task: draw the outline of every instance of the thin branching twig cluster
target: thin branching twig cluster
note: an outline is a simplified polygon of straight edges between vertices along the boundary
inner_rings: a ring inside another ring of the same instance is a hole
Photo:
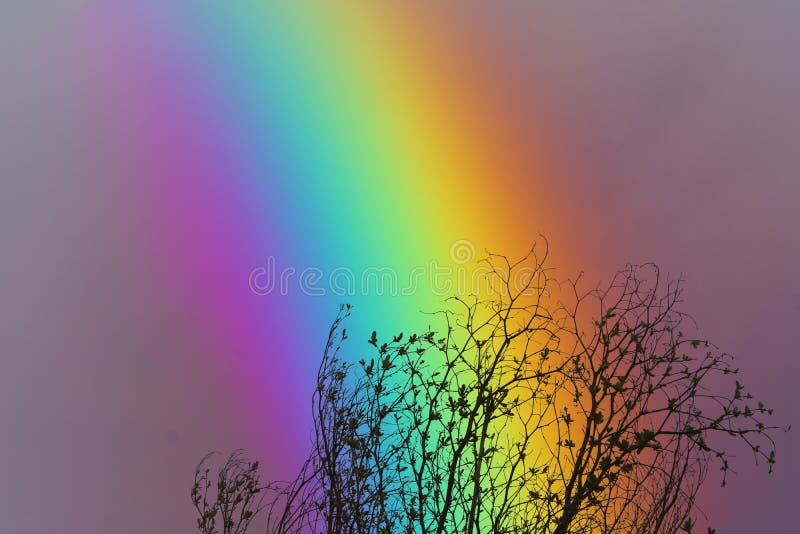
[[[681,280],[664,279],[653,265],[625,267],[606,288],[581,292],[578,280],[558,283],[552,279],[535,249],[517,263],[491,254],[483,266],[491,289],[488,296],[456,296],[438,317],[441,329],[367,339],[373,354],[357,361],[342,356],[350,307],[344,305],[330,330],[313,395],[313,436],[311,452],[293,482],[260,486],[268,500],[252,501],[250,480],[231,467],[220,471],[222,495],[234,497],[233,509],[246,519],[265,506],[269,532],[386,533],[638,533],[669,534],[692,531],[697,512],[695,497],[710,468],[717,465],[726,481],[733,442],[742,443],[771,469],[775,456],[768,409],[744,390],[730,357],[707,342],[684,334],[694,328],[690,319],[679,311]],[[216,520],[231,528],[222,532],[241,532],[225,501],[208,506],[203,488],[208,486],[208,473],[200,466],[193,494],[204,534],[215,532]]]
[[[247,461],[239,450],[230,455],[222,466],[216,470],[216,476],[212,476],[210,463],[217,453],[210,453],[203,458],[195,471],[195,478],[191,493],[192,502],[198,514],[197,527],[204,534],[241,534],[245,533],[256,515],[263,509],[265,492],[271,487],[262,485],[258,477],[259,463]]]

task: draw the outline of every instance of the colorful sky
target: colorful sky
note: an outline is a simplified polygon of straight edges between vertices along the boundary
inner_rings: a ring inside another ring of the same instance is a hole
[[[794,390],[799,368],[792,334],[800,313],[800,219],[797,214],[800,123],[800,68],[796,62],[798,6],[790,2],[662,3],[552,3],[537,6],[460,3],[98,1],[39,4],[13,0],[0,7],[0,139],[2,272],[0,406],[0,516],[9,532],[190,532],[192,516],[187,494],[194,462],[208,450],[246,448],[276,477],[290,474],[308,444],[309,393],[327,326],[343,299],[356,305],[352,331],[405,330],[429,321],[419,310],[435,310],[442,296],[425,283],[404,295],[338,295],[330,288],[331,273],[391,269],[403,289],[416,269],[450,265],[452,244],[467,240],[474,249],[521,255],[541,232],[549,239],[552,265],[565,277],[584,270],[589,281],[603,280],[625,262],[655,261],[688,279],[686,305],[708,337],[737,357],[748,381],[788,425],[800,415]],[[771,478],[745,466],[729,488],[707,492],[704,503],[722,533],[794,532],[791,499],[799,472],[792,433],[780,439],[778,472]],[[258,295],[249,287],[252,272],[272,259],[277,269],[294,268],[287,294]],[[305,283],[328,290],[322,297],[302,293],[299,278],[306,269]]]

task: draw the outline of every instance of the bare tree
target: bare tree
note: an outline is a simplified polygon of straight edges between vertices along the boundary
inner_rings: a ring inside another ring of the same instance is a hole
[[[707,341],[686,337],[684,330],[694,328],[690,319],[678,310],[681,294],[681,280],[664,280],[654,265],[622,269],[607,288],[581,293],[576,282],[567,284],[573,297],[564,310],[566,320],[563,339],[571,341],[561,348],[568,364],[564,369],[565,399],[559,403],[558,438],[553,445],[550,471],[557,474],[552,486],[556,488],[555,533],[582,532],[638,532],[673,533],[681,529],[690,532],[694,522],[695,498],[709,468],[715,461],[721,470],[723,486],[730,468],[730,437],[743,443],[772,469],[775,460],[774,445],[766,419],[773,412],[752,398],[737,379],[730,355],[720,352]]]
[[[266,488],[260,484],[258,475],[259,463],[249,461],[243,457],[241,451],[235,451],[227,459],[223,465],[216,470],[216,477],[211,476],[211,460],[217,455],[213,452],[205,456],[198,465],[195,471],[195,477],[191,492],[192,502],[198,514],[197,523],[198,529],[205,534],[244,534],[254,518],[263,508],[263,492]]]
[[[350,306],[344,306],[330,329],[313,396],[314,433],[311,452],[295,481],[268,487],[270,532],[387,533],[534,533],[557,534],[636,532],[658,534],[691,531],[697,515],[696,494],[715,462],[722,471],[723,485],[730,469],[731,446],[741,442],[771,469],[775,459],[770,410],[754,399],[739,382],[730,357],[707,342],[684,334],[695,330],[692,320],[680,311],[681,281],[663,278],[655,266],[627,266],[604,288],[583,291],[579,280],[557,283],[545,267],[547,251],[540,255],[535,248],[517,263],[493,254],[485,260],[486,295],[452,297],[446,310],[434,315],[440,329],[380,339],[375,331],[368,341],[374,354],[357,362],[341,356]]]

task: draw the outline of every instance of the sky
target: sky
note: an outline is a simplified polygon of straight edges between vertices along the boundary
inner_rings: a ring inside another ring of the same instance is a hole
[[[799,109],[797,2],[710,2],[386,3],[55,1],[35,3],[13,0],[0,6],[0,277],[3,299],[0,305],[0,514],[7,532],[192,532],[193,517],[188,495],[194,463],[208,451],[245,448],[276,478],[291,474],[308,446],[309,396],[328,325],[343,299],[354,303],[353,332],[407,329],[424,323],[443,295],[424,281],[406,293],[340,295],[331,289],[332,273],[390,269],[404,285],[416,268],[453,265],[455,246],[519,256],[542,233],[547,237],[558,274],[600,282],[627,262],[653,261],[687,279],[684,309],[696,319],[703,334],[736,357],[746,383],[789,426],[800,417],[795,385],[798,369],[793,333],[800,316]],[[799,472],[795,431],[778,437],[778,466],[771,477],[742,457],[735,479],[721,491],[712,476],[702,502],[720,533],[795,532],[794,497]],[[267,272],[271,260],[279,273],[294,268],[285,293],[253,288],[253,273]]]

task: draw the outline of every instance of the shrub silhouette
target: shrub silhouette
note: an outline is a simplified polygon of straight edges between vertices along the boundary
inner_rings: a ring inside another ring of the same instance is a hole
[[[730,471],[731,451],[741,443],[771,470],[775,460],[773,433],[778,427],[767,423],[772,411],[753,398],[739,381],[731,358],[706,341],[683,334],[694,329],[693,321],[679,310],[682,281],[663,277],[654,265],[626,266],[604,288],[582,291],[579,279],[560,283],[551,278],[535,248],[517,263],[493,254],[484,261],[489,296],[454,296],[437,318],[442,328],[410,334],[399,333],[384,339],[374,331],[368,340],[373,356],[356,362],[342,356],[350,305],[343,306],[330,329],[313,394],[313,436],[311,451],[294,481],[258,486],[266,500],[255,505],[250,493],[258,478],[241,480],[220,470],[219,505],[198,507],[200,528],[206,534],[220,531],[205,518],[211,510],[236,510],[240,517],[265,507],[269,532],[388,533],[660,533],[691,532],[697,515],[696,495],[711,467],[719,467],[723,486]],[[209,473],[201,462],[193,492],[194,505]],[[225,519],[223,532],[242,532],[235,526]]]

